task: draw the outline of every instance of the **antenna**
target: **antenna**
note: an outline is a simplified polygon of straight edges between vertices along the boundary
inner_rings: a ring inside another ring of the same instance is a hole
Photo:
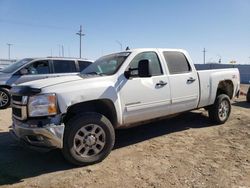
[[[122,43],[120,41],[116,40],[116,41],[120,46],[120,51],[122,51],[123,47]]]

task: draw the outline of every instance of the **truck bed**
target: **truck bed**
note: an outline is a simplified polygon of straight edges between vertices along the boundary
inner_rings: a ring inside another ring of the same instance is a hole
[[[215,99],[215,97],[219,82],[223,77],[223,80],[232,80],[234,86],[238,86],[236,87],[235,87],[233,96],[235,96],[239,88],[240,83],[239,82],[239,70],[236,68],[228,68],[226,69],[221,69],[203,70],[197,71],[197,72],[200,82],[199,81],[200,87],[200,97],[199,101],[198,108],[213,104]]]

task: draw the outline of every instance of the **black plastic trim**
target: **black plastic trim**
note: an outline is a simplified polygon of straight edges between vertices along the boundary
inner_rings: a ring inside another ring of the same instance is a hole
[[[24,96],[29,96],[37,94],[41,92],[41,89],[36,88],[32,88],[29,86],[13,86],[11,90],[10,89],[10,93],[11,95]]]

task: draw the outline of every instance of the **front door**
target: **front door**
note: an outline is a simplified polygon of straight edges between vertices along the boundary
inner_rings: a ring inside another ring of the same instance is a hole
[[[50,75],[50,77],[69,76],[74,75],[75,75],[79,73],[78,69],[77,71],[76,62],[73,60],[61,60],[57,59],[59,60],[53,60],[52,64],[53,70],[53,74]]]
[[[26,70],[27,68],[27,74],[22,75],[19,73],[17,73],[13,76],[14,84],[18,84],[30,81],[41,79],[48,78],[51,73],[49,63],[49,61],[45,60],[41,61],[37,61],[32,63],[25,67]]]
[[[158,56],[155,52],[144,52],[137,55],[130,63],[129,68],[133,69],[132,78],[128,79],[125,84],[121,86],[120,90],[122,101],[122,105],[124,113],[124,123],[127,124],[144,120],[146,120],[166,115],[169,113],[170,95],[169,81],[167,76],[163,72]],[[138,62],[145,59],[149,60],[150,71],[152,76],[147,78],[138,77],[138,71],[136,70],[138,67]]]

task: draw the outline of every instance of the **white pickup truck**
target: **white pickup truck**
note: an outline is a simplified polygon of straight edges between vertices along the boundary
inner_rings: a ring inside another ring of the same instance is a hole
[[[216,124],[221,124],[228,120],[231,109],[230,100],[239,93],[240,81],[238,69],[228,69],[197,71],[187,51],[176,49],[134,49],[101,57],[93,64],[88,67],[78,75],[63,77],[51,78],[30,82],[11,88],[12,100],[13,125],[11,132],[20,142],[33,148],[60,148],[67,160],[74,164],[79,165],[93,164],[102,160],[111,152],[115,141],[115,133],[114,129],[131,127],[147,121],[158,119],[182,112],[203,108],[209,111],[209,116]]]

